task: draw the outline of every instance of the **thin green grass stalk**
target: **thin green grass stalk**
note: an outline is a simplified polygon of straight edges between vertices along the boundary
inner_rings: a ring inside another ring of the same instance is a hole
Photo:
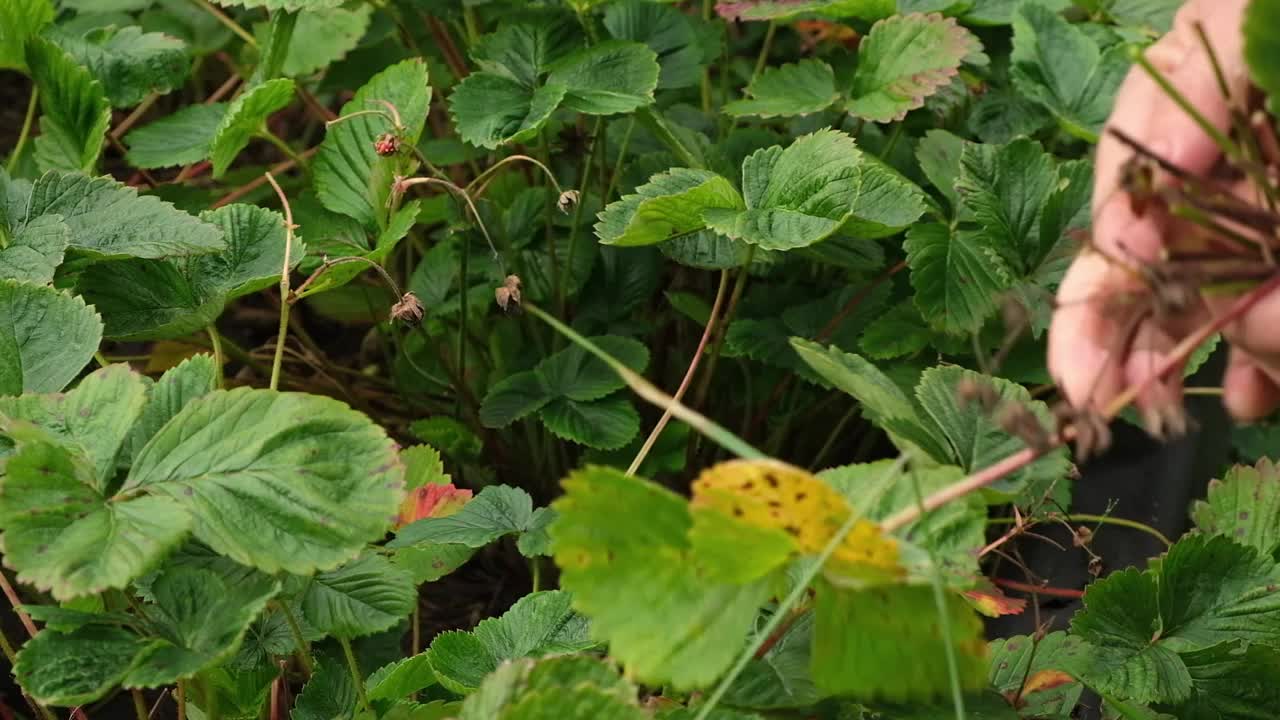
[[[349,639],[345,638],[338,638],[338,642],[342,648],[355,688],[360,707],[366,713],[370,712],[370,706],[365,687],[365,681],[360,669]]]
[[[196,4],[239,37],[247,44],[252,47],[257,48],[258,44],[256,38],[217,7],[207,0],[192,0]]]
[[[927,550],[932,567],[931,582],[936,607],[938,614],[940,630],[944,643],[949,681],[956,720],[965,720],[966,716],[962,687],[960,680],[958,663],[951,633],[951,624],[946,604],[946,593],[942,567],[938,560],[936,550],[930,546]],[[924,506],[924,498],[917,473],[910,471],[909,476],[914,497],[921,522],[926,517],[927,511]]]
[[[39,87],[33,86],[19,136],[6,165],[6,172],[12,174],[29,138],[38,104]]]
[[[678,138],[664,118],[651,107],[645,107],[636,111],[633,116],[647,128],[662,143],[672,152],[683,166],[695,169],[706,169],[706,165]]]
[[[1068,523],[1078,521],[1084,523],[1095,523],[1099,525],[1109,525],[1128,528],[1145,533],[1157,539],[1167,547],[1171,547],[1173,542],[1156,528],[1137,521],[1106,515],[1079,513],[1061,514],[1061,519]],[[1008,525],[1017,523],[1014,518],[1003,517],[1001,518],[990,518],[986,521],[986,525]]]
[[[693,720],[707,720],[732,684],[764,644],[789,616],[789,611],[797,605],[807,592],[809,586],[821,571],[825,564],[863,516],[855,512],[850,512],[849,516],[835,533],[812,563],[804,571],[793,589],[776,608],[768,623],[758,632],[753,640],[741,654],[735,664],[700,708]],[[878,481],[885,484],[902,470],[910,456],[902,453]]]
[[[207,333],[209,337],[214,357],[217,389],[225,389],[224,364],[224,357],[221,337],[214,323],[210,323],[206,328]]]
[[[550,325],[573,342],[598,358],[615,371],[632,390],[643,399],[660,408],[671,410],[672,414],[740,458],[749,459],[767,459],[766,455],[725,428],[703,415],[680,403],[568,326],[531,303],[526,302],[523,306],[524,310]]]

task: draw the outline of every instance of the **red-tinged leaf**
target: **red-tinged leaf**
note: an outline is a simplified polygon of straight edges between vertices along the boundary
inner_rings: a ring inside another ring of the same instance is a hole
[[[976,589],[965,592],[964,596],[977,611],[988,617],[996,617],[1021,614],[1025,609],[1027,600],[1007,596],[997,587],[989,582],[984,581]]]
[[[425,518],[441,518],[456,514],[474,496],[471,490],[457,488],[451,484],[429,484],[410,491],[401,506],[396,527],[401,527]]]
[[[1076,682],[1070,674],[1060,670],[1041,670],[1030,675],[1022,687],[1021,698],[1036,692],[1049,690]]]
[[[938,14],[911,13],[877,22],[861,43],[858,64],[847,109],[857,117],[876,122],[901,121],[909,111],[923,106],[925,99],[949,83],[958,72],[962,61],[981,54],[980,40],[952,18],[945,18]]]

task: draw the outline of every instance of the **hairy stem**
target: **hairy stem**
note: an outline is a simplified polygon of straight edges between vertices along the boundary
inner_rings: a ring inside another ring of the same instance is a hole
[[[729,276],[728,270],[722,270],[714,302],[699,342],[683,378],[673,398],[676,403],[681,401],[689,387],[702,358],[709,339],[716,326],[716,320],[726,294]],[[626,475],[634,475],[664,430],[672,415],[672,408],[666,409],[626,471]]]
[[[6,576],[3,571],[0,571],[0,588],[14,613],[15,613],[30,636],[33,637],[37,634],[38,630],[31,618],[22,608],[23,602]]]
[[[279,380],[287,334],[291,306],[289,302],[290,290],[291,251],[295,228],[291,206],[287,197],[272,175],[268,172],[266,177],[280,199],[285,213],[286,243],[280,279],[280,314],[279,327],[269,386],[273,390],[278,389]]]

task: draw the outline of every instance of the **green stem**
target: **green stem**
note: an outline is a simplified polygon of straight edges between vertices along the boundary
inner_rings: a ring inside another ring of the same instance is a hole
[[[536,556],[529,559],[531,576],[531,593],[539,592],[541,585],[541,564]]]
[[[177,714],[178,720],[186,720],[186,681],[180,678],[176,682],[176,694],[175,698],[177,705]]]
[[[618,179],[621,173],[624,160],[635,128],[636,122],[634,114],[629,120],[620,145],[617,159],[616,160],[607,185],[601,200],[602,206],[607,205],[617,184]]]
[[[701,407],[705,401],[725,340],[727,332],[736,312],[740,299],[744,292],[749,269],[755,252],[755,245],[750,245],[748,249],[744,263],[737,276],[725,314],[717,329],[715,339],[712,345],[707,371],[701,378],[693,403],[694,407]]]
[[[554,231],[552,214],[557,200],[547,193],[544,202],[544,240],[550,260],[552,288],[552,297],[557,300],[557,309],[563,315],[563,299],[564,295],[561,277],[561,269],[554,241]],[[540,162],[545,166],[549,166],[549,143],[546,131],[539,133],[539,146]]]
[[[771,20],[767,28],[760,52],[757,57],[753,70],[751,80],[753,84],[767,64],[768,57],[771,52],[777,29],[777,20]]]
[[[475,12],[474,7],[467,3],[463,3],[463,17],[467,38],[468,44],[473,46],[479,41],[481,33],[480,34],[478,19]]]
[[[956,720],[965,720],[966,716],[962,687],[959,675],[959,670],[951,630],[950,616],[948,612],[943,571],[938,559],[936,550],[930,545],[927,550],[932,568],[931,581],[945,652],[949,681]],[[917,473],[911,472],[909,476],[915,501],[921,521],[925,518],[927,511],[924,506],[924,498]]]
[[[635,113],[634,117],[640,122],[661,142],[672,152],[683,166],[696,169],[706,169],[705,163],[694,155],[678,138],[662,116],[650,106],[642,108]]]
[[[758,632],[747,648],[743,650],[734,666],[723,678],[715,690],[700,708],[694,720],[707,720],[731,685],[780,626],[790,618],[790,612],[808,592],[808,588],[826,563],[862,517],[859,513],[851,512],[840,528],[836,531],[818,556],[804,571],[796,584],[775,610],[768,623]],[[907,460],[907,455],[901,455],[880,479],[879,484],[885,484],[901,471]]]
[[[133,700],[133,704],[137,720],[149,720],[149,714],[145,699],[142,694],[141,690],[135,688],[131,690],[131,695]]]
[[[305,173],[309,174],[309,167],[306,160],[289,146],[289,144],[277,136],[264,126],[258,133],[258,136],[274,145],[277,148],[289,159],[293,161]]]
[[[295,645],[295,656],[308,679],[315,670],[310,658],[307,642],[303,634],[299,622],[285,602],[275,602],[277,609],[284,617]]]
[[[38,104],[39,92],[38,86],[33,86],[23,123],[15,146],[9,157],[6,167],[7,173],[13,173],[30,134]]]
[[[838,439],[843,433],[847,425],[857,414],[860,406],[856,403],[851,403],[849,408],[836,424],[817,454],[810,468],[815,471],[820,468]]]
[[[206,328],[207,333],[210,339],[214,357],[217,381],[217,387],[222,390],[225,386],[224,369],[224,357],[221,337],[214,323],[210,323]]]
[[[469,278],[469,254],[470,234],[465,232],[461,243],[460,258],[459,302],[460,313],[458,331],[456,381],[458,386],[458,394],[455,411],[456,418],[460,420],[463,403],[463,398],[469,391],[466,382],[466,360],[468,314]]]
[[[279,327],[269,386],[272,391],[278,389],[291,308],[290,297],[290,282],[291,252],[295,228],[291,206],[287,197],[273,176],[268,171],[265,175],[281,201],[285,214],[285,224],[286,230],[285,247],[279,285],[280,289],[280,314]]]
[[[579,189],[579,196],[574,208],[572,224],[570,231],[568,255],[566,261],[566,272],[572,273],[574,257],[585,200],[587,195],[591,171],[595,164],[600,146],[604,140],[602,136],[603,118],[597,118],[592,135],[591,148],[584,163],[580,166]],[[564,285],[560,285],[557,297],[557,307],[560,315],[564,315],[566,302]],[[607,203],[607,199],[602,197],[601,202],[602,207]]]
[[[254,37],[217,7],[207,0],[193,0],[194,3],[199,6],[238,36],[249,45],[256,48],[258,44]]]
[[[100,350],[94,353],[94,357],[96,362],[103,368],[107,367],[110,363]]]
[[[1173,542],[1166,536],[1155,528],[1137,521],[1105,515],[1078,513],[1073,513],[1061,517],[1067,522],[1095,523],[1101,525],[1109,525],[1124,527],[1148,534],[1157,539],[1167,547],[1172,546]],[[988,518],[987,525],[1010,525],[1016,523],[1016,518],[1002,517],[1000,518]]]
[[[644,400],[662,409],[670,409],[672,414],[738,457],[746,459],[766,459],[766,455],[725,428],[692,409],[680,403],[574,330],[527,300],[522,307],[531,315],[545,322],[579,346],[599,359],[616,372],[631,389]]]
[[[349,668],[353,681],[358,699],[361,707],[364,712],[370,712],[370,707],[365,688],[365,682],[355,656],[349,639],[339,637],[338,641],[341,646]]]

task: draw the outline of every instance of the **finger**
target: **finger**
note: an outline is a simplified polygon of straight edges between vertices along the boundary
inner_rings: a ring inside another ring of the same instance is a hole
[[[1176,345],[1175,338],[1151,321],[1140,328],[1125,359],[1124,368],[1124,380],[1129,387],[1142,387],[1135,399],[1135,404],[1143,418],[1145,427],[1153,435],[1160,437],[1167,435],[1180,435],[1186,432],[1186,421],[1183,406],[1182,378],[1185,358],[1170,368],[1162,378],[1152,378],[1161,368],[1166,358]]]
[[[1048,341],[1048,366],[1052,377],[1073,407],[1098,407],[1120,391],[1123,381],[1123,362],[1116,338],[1122,331],[1117,325],[1117,314],[1105,310],[1121,293],[1137,291],[1140,287],[1135,278],[1100,255],[1087,252],[1078,257],[1066,274],[1058,292],[1058,306],[1053,315]]]
[[[1237,347],[1232,347],[1229,357],[1228,366],[1223,379],[1223,400],[1226,408],[1233,418],[1245,422],[1255,421],[1267,416],[1280,405],[1280,389],[1273,377],[1263,370],[1248,353]]]

